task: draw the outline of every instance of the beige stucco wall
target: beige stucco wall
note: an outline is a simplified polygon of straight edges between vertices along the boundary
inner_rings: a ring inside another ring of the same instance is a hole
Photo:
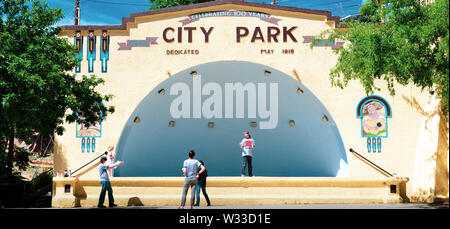
[[[220,6],[203,9],[197,11],[207,11],[229,9],[251,10],[269,13],[274,17],[282,19],[278,24],[278,28],[297,26],[293,33],[298,42],[274,43],[250,42],[252,30],[257,26],[261,27],[265,36],[267,26],[276,26],[255,18],[247,17],[203,18],[185,26],[198,27],[194,34],[192,43],[187,43],[187,33],[183,33],[184,43],[166,43],[162,38],[162,33],[165,27],[181,27],[179,20],[184,19],[196,10],[138,18],[135,23],[129,24],[129,31],[107,31],[111,37],[108,73],[101,73],[99,51],[101,31],[94,31],[97,38],[97,54],[94,74],[103,77],[107,82],[98,88],[102,93],[115,95],[113,99],[108,105],[116,106],[116,112],[108,116],[103,123],[102,137],[97,140],[96,153],[81,153],[81,140],[75,138],[75,124],[66,125],[65,135],[57,137],[57,143],[55,147],[55,171],[62,171],[67,168],[74,170],[106,150],[108,145],[116,145],[126,121],[142,99],[159,84],[175,73],[195,65],[209,62],[225,60],[238,60],[255,62],[275,68],[299,80],[312,91],[328,110],[337,124],[345,146],[350,167],[350,176],[369,179],[384,177],[350,153],[347,149],[352,148],[389,172],[411,179],[407,186],[408,196],[412,191],[412,186],[418,173],[414,173],[415,160],[418,154],[427,152],[417,151],[426,116],[418,110],[417,106],[425,107],[430,100],[428,93],[410,85],[406,86],[396,85],[396,96],[389,95],[386,84],[382,81],[376,82],[381,91],[374,93],[385,98],[392,106],[392,118],[388,119],[389,131],[389,138],[383,140],[382,153],[367,154],[366,139],[361,138],[360,129],[360,121],[356,116],[356,107],[359,101],[366,96],[365,92],[359,82],[351,82],[344,90],[331,87],[329,76],[330,68],[334,66],[337,58],[330,47],[315,47],[311,49],[308,43],[304,45],[302,36],[315,35],[331,27],[324,16],[311,15],[239,6]],[[147,37],[158,37],[158,44],[147,47],[136,47],[131,50],[118,51],[118,42],[129,40],[143,40]],[[199,55],[166,55],[167,49],[199,49]],[[240,43],[236,43],[236,26],[248,27],[251,33]],[[88,75],[86,56],[87,31],[81,31],[84,38],[84,49],[81,74]],[[214,27],[208,43],[204,42],[203,33],[199,30],[202,26],[206,28]],[[74,31],[64,31],[59,35],[73,44]],[[423,150],[436,152],[437,145],[429,145],[426,141]],[[274,54],[261,54],[260,49],[275,49]],[[294,49],[295,54],[287,55],[280,52],[284,49]],[[94,178],[98,176],[97,171],[93,170],[84,176]],[[439,127],[431,127],[437,133]],[[439,122],[428,125],[438,125]]]

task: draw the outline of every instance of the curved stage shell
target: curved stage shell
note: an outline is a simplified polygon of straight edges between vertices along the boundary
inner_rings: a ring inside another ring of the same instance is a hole
[[[349,175],[348,163],[343,143],[336,124],[331,116],[322,104],[307,87],[281,71],[259,64],[240,61],[221,61],[198,65],[180,72],[170,77],[155,88],[141,101],[126,123],[117,146],[116,160],[122,160],[126,163],[114,170],[115,177],[181,176],[182,165],[190,149],[196,150],[196,159],[203,160],[210,176],[240,176],[242,160],[239,144],[243,137],[242,131],[249,130],[256,144],[253,160],[253,176],[318,177],[344,177]],[[262,96],[256,96],[256,105],[252,107],[253,101],[249,103],[248,92],[243,96],[234,96],[233,112],[226,105],[227,85],[235,85],[239,82],[251,89],[254,85],[257,95],[265,87],[266,99]],[[260,101],[265,101],[268,110],[277,100],[278,110],[274,109],[268,118],[258,111]],[[189,108],[189,118],[183,117],[178,118],[176,112],[171,112],[171,106],[181,110]],[[244,117],[236,117],[236,105],[241,101],[245,101]],[[196,101],[200,97],[202,104],[210,102],[216,97],[214,106],[205,106],[203,111],[199,111]],[[262,129],[269,119],[278,121],[273,129]],[[215,110],[220,117],[205,118],[209,113],[204,110]],[[188,88],[189,96],[186,101],[187,93],[174,90]],[[185,103],[179,106],[172,105],[182,99]],[[248,106],[256,109],[256,117],[252,111]],[[201,79],[201,87],[193,86],[198,84]],[[205,95],[200,95],[199,87]],[[207,89],[216,89],[213,93]],[[232,113],[232,118],[226,117]],[[274,86],[278,89],[275,94]],[[195,116],[200,113],[201,117]]]

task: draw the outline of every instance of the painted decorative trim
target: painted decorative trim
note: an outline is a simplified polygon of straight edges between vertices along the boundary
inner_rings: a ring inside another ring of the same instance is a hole
[[[91,139],[92,148],[92,152],[95,152],[96,143],[96,139],[94,138]]]
[[[81,152],[84,153],[86,145],[86,138],[82,138],[81,141]]]
[[[392,116],[392,110],[389,104],[383,97],[375,95],[370,95],[360,100],[357,106],[356,115],[361,121],[361,137],[366,139],[366,144],[368,153],[381,153],[382,143],[382,138],[388,138],[388,118]]]
[[[377,145],[377,141],[375,137],[372,137],[372,152],[375,153],[376,153]]]
[[[391,108],[390,104],[382,97],[377,95],[370,95],[360,100],[358,104],[356,113],[357,113],[356,117],[358,118],[362,118],[362,109],[365,103],[366,104],[368,102],[375,100],[376,100],[382,103],[386,109],[386,117],[392,117]]]
[[[100,47],[101,45],[100,51],[101,69],[102,73],[106,73],[107,71],[107,63],[109,59],[109,52],[110,40],[110,36],[107,35],[107,31],[105,30],[106,31],[102,31],[102,35],[100,41]]]
[[[83,58],[83,36],[81,36],[81,31],[76,31],[76,35],[74,37],[74,44],[78,49],[78,53],[74,57],[79,59],[76,68],[75,66],[75,71],[76,73],[80,73],[81,71],[81,62]]]
[[[102,118],[101,121],[97,122],[94,123],[96,124],[91,125],[88,127],[87,128],[83,125],[78,125],[78,123],[79,122],[75,121],[76,127],[76,138],[101,138],[102,136],[102,121],[107,119],[105,115],[101,114]],[[80,115],[80,119],[84,119],[84,117]],[[103,102],[100,104],[103,106],[105,106]],[[74,112],[74,114],[78,116],[78,113]]]
[[[89,31],[89,35],[87,39],[87,52],[88,68],[88,72],[90,73],[94,72],[94,62],[96,59],[96,36],[94,35],[94,31]]]
[[[130,50],[134,47],[150,47],[150,45],[155,45],[159,44],[157,42],[158,37],[146,37],[146,39],[144,40],[127,40],[127,42],[118,43],[119,47],[118,50]]]
[[[156,15],[167,13],[178,12],[188,10],[198,9],[199,13],[203,8],[226,5],[231,5],[253,7],[263,9],[276,10],[307,14],[318,15],[326,16],[327,21],[334,21],[336,29],[340,21],[340,16],[332,16],[331,12],[322,10],[316,10],[294,7],[285,6],[268,4],[261,3],[237,0],[223,0],[221,1],[214,1],[188,5],[159,9],[154,10],[135,13],[130,14],[130,16],[126,18],[122,18],[122,23],[119,25],[64,25],[59,27],[63,30],[121,30],[125,31],[128,29],[127,24],[130,23],[135,23],[136,18],[145,16]]]
[[[381,138],[379,138],[381,137],[377,138],[377,143],[378,153],[381,153]]]
[[[90,150],[90,138],[86,138],[87,146],[87,151],[89,154]]]
[[[85,135],[79,135],[79,130],[78,125],[79,126],[77,122],[76,123],[76,138],[90,138],[88,137],[97,138],[101,138],[102,136],[102,122],[100,122],[96,125],[99,133],[98,135],[89,135],[83,136]],[[92,127],[92,126],[88,128],[88,129]]]
[[[316,47],[330,47],[333,49],[340,47],[345,43],[343,42],[335,42],[334,40],[322,39],[313,39],[314,36],[303,36],[303,40],[304,39],[302,43],[309,43],[313,42],[313,46]]]

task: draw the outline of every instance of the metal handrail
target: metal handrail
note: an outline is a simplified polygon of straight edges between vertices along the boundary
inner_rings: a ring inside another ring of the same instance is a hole
[[[79,168],[72,172],[72,174],[73,174],[80,170],[86,166],[93,162],[99,158],[104,155],[107,155],[107,152],[104,153],[95,158]]]
[[[369,160],[358,153],[351,148],[350,147],[349,151],[357,155],[361,158],[365,160],[367,162],[374,166],[378,169],[389,175],[391,177],[393,177],[393,175],[382,168]]]

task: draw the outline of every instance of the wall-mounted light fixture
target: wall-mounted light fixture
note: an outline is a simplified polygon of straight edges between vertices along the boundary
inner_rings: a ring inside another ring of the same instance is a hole
[[[208,122],[208,128],[213,128],[214,126],[214,122]]]
[[[289,126],[293,127],[294,125],[295,127],[295,121],[294,120],[290,120],[289,122]]]

